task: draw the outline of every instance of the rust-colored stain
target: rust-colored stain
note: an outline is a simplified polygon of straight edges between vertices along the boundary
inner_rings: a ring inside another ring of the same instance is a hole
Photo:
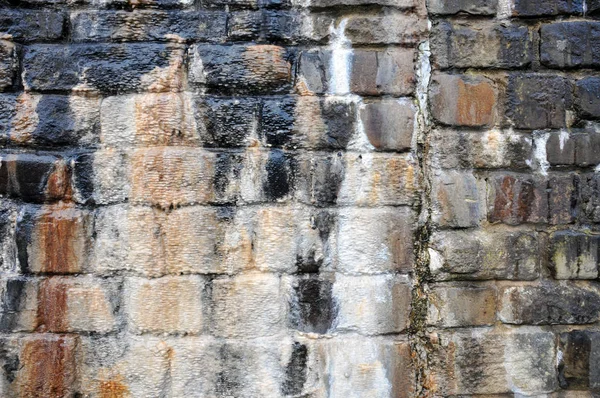
[[[83,220],[79,211],[72,207],[66,206],[62,204],[46,206],[43,210],[41,216],[36,224],[36,230],[34,234],[36,241],[36,254],[40,261],[40,272],[55,273],[72,273],[80,271],[81,259],[84,249]]]
[[[58,338],[45,338],[28,341],[24,344],[20,359],[23,367],[19,372],[20,396],[28,398],[62,398],[68,396],[70,387],[74,384],[75,374],[74,340],[62,336]]]
[[[128,388],[119,377],[111,380],[100,381],[99,386],[99,398],[122,398],[129,397],[130,393]]]
[[[457,116],[458,124],[475,126],[492,124],[493,118],[493,111],[495,103],[495,94],[493,89],[490,84],[483,82],[475,84],[466,83],[462,80],[458,80]]]
[[[504,176],[499,187],[497,187],[492,215],[493,220],[505,220],[511,217],[512,212],[514,193],[515,183],[516,181],[514,177],[510,176]]]
[[[61,159],[56,162],[52,171],[48,177],[45,192],[46,196],[50,199],[59,199],[64,198],[69,200],[72,195],[72,191],[70,183],[71,174],[65,161]]]
[[[243,59],[249,71],[252,75],[247,77],[260,81],[263,79],[269,80],[280,81],[290,80],[291,76],[291,64],[285,58],[285,49],[274,45],[255,45],[247,48],[243,55]]]
[[[44,280],[40,284],[38,299],[38,322],[40,331],[62,332],[67,330],[68,325],[67,312],[67,285],[63,282],[62,278],[55,277]]]

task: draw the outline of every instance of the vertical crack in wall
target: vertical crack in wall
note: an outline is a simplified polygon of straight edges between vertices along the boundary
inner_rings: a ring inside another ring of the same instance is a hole
[[[431,74],[429,39],[420,43],[418,50],[417,71],[417,130],[415,135],[416,143],[416,154],[419,165],[419,180],[421,188],[421,193],[418,210],[418,218],[415,236],[415,264],[411,308],[409,338],[413,355],[415,371],[416,396],[431,396],[431,385],[428,375],[431,349],[426,329],[427,312],[428,308],[427,285],[430,276],[429,263],[428,243],[431,230],[431,187],[432,179],[429,161],[430,130],[431,126],[428,110],[428,92]],[[431,28],[429,20],[427,28]]]

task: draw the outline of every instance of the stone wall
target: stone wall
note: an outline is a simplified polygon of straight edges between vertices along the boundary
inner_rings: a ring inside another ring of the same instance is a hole
[[[0,4],[0,227],[0,397],[339,397],[343,398],[510,396],[593,397],[600,393],[600,287],[598,283],[600,227],[600,2],[594,0],[383,0],[3,0]]]

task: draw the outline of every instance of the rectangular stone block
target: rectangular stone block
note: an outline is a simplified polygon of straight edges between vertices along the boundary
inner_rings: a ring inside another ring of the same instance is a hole
[[[183,43],[194,41],[223,41],[226,36],[226,13],[218,11],[211,12],[199,11],[138,11],[134,12],[120,11],[76,11],[71,13],[72,40],[76,42],[107,41],[116,41],[120,42],[133,41],[171,41]]]
[[[553,233],[550,238],[550,244],[548,248],[549,260],[549,265],[556,279],[596,279],[598,275],[600,236],[594,235],[589,235],[585,233],[574,231],[566,230]]]
[[[0,204],[0,272],[6,276],[20,274],[20,266],[18,260],[16,242],[15,236],[16,232],[16,227],[18,215],[20,208],[16,203],[11,203],[10,201],[4,200],[2,204]]]
[[[35,10],[13,9],[3,8],[0,18],[0,37],[20,42],[47,41],[56,40],[62,38],[66,15],[57,11],[47,10]]]
[[[200,86],[206,86],[210,92],[223,93],[270,94],[290,91],[292,78],[292,71],[291,66],[292,54],[281,47],[273,45],[237,45],[231,46],[195,45],[189,49],[190,62],[189,67],[189,79],[192,84]]]
[[[212,280],[210,300],[207,304],[211,306],[211,317],[210,330],[215,336],[232,338],[248,336],[259,337],[276,335],[283,330],[286,308],[280,278],[274,274],[249,273],[230,278],[219,278]]]
[[[332,289],[332,297],[338,308],[335,323],[335,332],[339,333],[350,332],[356,332],[366,335],[373,335],[405,332],[409,325],[410,307],[412,295],[410,281],[406,278],[401,276],[385,275],[359,276],[348,276],[337,274]]]
[[[434,177],[432,192],[433,200],[433,212],[432,216],[433,222],[442,227],[473,227],[479,225],[480,221],[485,217],[485,210],[481,203],[484,203],[482,196],[484,191],[481,181],[480,183],[471,172],[449,171],[440,171]]]
[[[184,334],[198,334],[203,331],[204,319],[204,302],[203,293],[205,286],[204,280],[198,276],[168,276],[156,279],[128,278],[124,288],[128,294],[126,300],[126,310],[131,329],[137,333]]]
[[[500,293],[499,318],[503,323],[514,324],[550,325],[555,324],[586,324],[596,322],[600,316],[600,296],[595,286],[586,284],[570,285],[543,284],[538,286],[532,285],[509,287],[503,289]]]
[[[461,13],[476,15],[495,15],[497,8],[497,0],[432,0],[428,5],[428,12],[437,15],[445,15]]]
[[[181,45],[148,43],[146,44],[103,44],[57,45],[35,45],[27,47],[23,58],[24,84],[26,90],[40,91],[57,90],[70,90],[88,92],[98,92],[108,94],[144,91],[160,92],[165,91],[178,91],[182,88],[184,49]]]
[[[321,274],[313,273],[295,278],[291,277],[284,278],[283,281],[289,288],[288,306],[289,310],[287,319],[289,328],[301,332],[315,334],[325,334],[332,333],[335,329],[339,311],[339,306],[338,297],[334,297],[333,285],[334,281],[331,274]]]
[[[418,0],[348,0],[310,0],[307,5],[311,7],[318,8],[324,8],[340,6],[347,6],[376,5],[386,7],[395,7],[403,9],[409,9],[417,6],[420,4]]]
[[[575,90],[576,96],[576,103],[582,116],[587,117],[596,118],[600,117],[600,77],[588,77],[577,81]]]
[[[452,68],[467,68],[471,67],[513,69],[527,66],[532,61],[532,36],[526,26],[511,25],[507,27],[493,22],[486,22],[478,21],[477,24],[461,22],[452,22],[443,20],[433,25],[432,54],[433,60],[441,69]],[[485,51],[473,51],[477,48],[485,49]]]
[[[430,104],[432,115],[439,122],[448,125],[479,127],[493,125],[499,120],[498,109],[498,92],[494,83],[486,77],[478,75],[460,75],[434,74],[429,87]]]
[[[336,84],[346,85],[349,92],[364,95],[382,95],[387,94],[398,96],[412,94],[416,81],[414,70],[414,61],[415,53],[414,49],[392,48],[384,50],[377,50],[358,48],[349,50],[347,60],[347,74],[343,76],[333,70],[332,50],[326,49],[312,49],[301,52],[297,74],[296,89],[300,94],[311,94],[336,93]]]
[[[596,222],[600,221],[600,175],[597,173],[582,174],[579,180],[580,185],[578,194],[579,203],[578,201],[577,208],[579,209],[578,220],[582,222]]]
[[[430,270],[435,280],[487,280],[491,279],[532,280],[538,277],[540,270],[540,254],[538,234],[532,231],[496,232],[477,230],[475,231],[442,231],[433,233],[430,242],[429,254],[430,258]]]
[[[25,273],[45,273],[68,274],[85,272],[88,268],[88,261],[92,242],[93,218],[89,211],[65,204],[60,203],[55,205],[33,206],[26,207],[20,212],[16,232],[16,240],[21,271]]]
[[[0,281],[0,331],[5,332],[33,332],[38,325],[38,293],[39,285],[37,281],[20,277],[3,277]]]
[[[575,206],[580,201],[577,201],[580,177],[572,173],[565,175],[552,175],[548,180],[547,192],[548,194],[548,222],[552,224],[568,224],[574,222],[577,216]]]
[[[33,95],[26,93],[16,95],[6,95],[0,102],[1,106],[5,107],[1,115],[0,136],[13,145],[66,146],[72,145],[91,146],[97,143],[100,126],[100,99],[95,97],[52,95]]]
[[[539,330],[522,328],[517,330],[508,330],[503,333],[489,331],[484,329],[476,333],[469,331],[446,335],[441,335],[441,349],[437,355],[437,364],[435,368],[432,383],[438,389],[437,393],[441,395],[502,394],[510,394],[514,393],[531,395],[546,394],[558,388],[555,353],[555,337],[552,333]]]
[[[13,337],[2,337],[2,361],[4,365],[4,371],[0,379],[0,391],[5,396],[34,397],[66,397],[75,395],[77,387],[77,351],[78,337],[64,335],[42,334],[29,335],[31,336]]]
[[[37,203],[54,201],[62,199],[68,196],[70,191],[69,168],[65,159],[51,155],[42,155],[23,153],[5,153],[0,155],[0,195],[19,198],[24,201]]]
[[[394,100],[384,100],[374,102],[368,102],[360,107],[360,119],[366,135],[371,145],[378,150],[388,150],[401,151],[410,149],[412,145],[413,132],[416,128],[416,109],[412,102],[406,99]]]
[[[102,129],[100,137],[101,143],[107,147],[114,147],[119,148],[135,146],[194,146],[200,143],[199,130],[202,131],[202,126],[197,130],[193,114],[193,104],[191,96],[186,93],[148,93],[107,97],[102,100],[101,111],[101,119]]]
[[[53,277],[42,280],[39,285],[38,302],[38,329],[45,331],[60,333],[71,332],[92,332],[102,334],[114,331],[119,324],[117,313],[120,306],[120,279],[103,279],[86,276],[84,277]]]
[[[251,11],[247,10],[234,12],[230,14],[230,18],[227,25],[227,36],[230,41],[282,42],[289,43],[295,43],[300,40],[304,39],[307,33],[310,39],[310,33],[306,32],[304,26],[311,17],[296,11],[280,10],[267,10],[263,9],[258,11]]]
[[[72,176],[73,200],[82,204],[108,204],[122,202],[129,198],[128,194],[130,189],[129,181],[131,172],[131,157],[125,152],[121,152],[111,149],[94,151],[92,152],[86,152],[74,155],[70,160],[72,171]]]
[[[514,0],[513,11],[514,16],[528,17],[529,16],[548,16],[564,14],[579,14],[584,13],[583,9],[584,0],[532,0]]]
[[[496,290],[493,286],[481,285],[451,285],[443,284],[434,286],[428,298],[429,302],[427,320],[429,325],[446,328],[451,327],[486,326],[493,325],[496,319]]]
[[[548,188],[548,184],[547,179],[534,175],[512,174],[499,174],[491,176],[488,180],[488,220],[491,222],[502,222],[511,225],[516,225],[522,223],[543,223],[548,222],[549,209]]]
[[[585,390],[589,389],[594,391],[600,387],[600,347],[598,343],[600,337],[598,332],[593,331],[576,330],[569,332],[561,333],[560,337],[558,350],[559,354],[558,375],[561,388],[566,389],[578,389]],[[578,391],[577,394],[585,394],[585,391]]]
[[[543,25],[540,31],[541,38],[540,57],[542,64],[551,68],[596,68],[600,67],[600,22],[563,22]]]
[[[449,129],[434,129],[431,134],[431,155],[433,164],[437,167],[449,169],[469,169],[473,168],[482,169],[497,169],[501,168],[512,169],[530,169],[533,141],[530,133],[522,133],[509,130],[488,130],[484,132],[472,132]]]
[[[354,44],[414,44],[418,43],[425,33],[427,29],[427,25],[426,20],[415,14],[407,14],[395,11],[371,15],[363,15],[357,14],[348,18],[345,27],[345,34],[350,41]]]
[[[105,336],[87,336],[81,337],[78,350],[78,369],[80,389],[82,395],[102,397],[121,396],[126,395],[148,397],[167,394],[165,387],[170,380],[169,371],[175,353],[171,345],[167,344],[164,338],[157,338],[150,336],[139,337],[134,335],[125,337]]]
[[[414,216],[409,208],[396,208],[362,209],[344,208],[339,210],[337,237],[337,271],[348,274],[372,274],[397,271],[406,272],[412,270],[413,260],[413,247],[412,240]]]
[[[11,42],[3,40],[0,40],[0,93],[10,87],[17,83],[19,67],[19,60],[17,52],[17,45]]]
[[[524,129],[536,129],[569,127],[568,112],[572,107],[571,84],[567,79],[561,76],[542,74],[511,74],[508,80],[506,115],[514,127]],[[543,102],[539,98],[544,98]]]
[[[195,119],[197,131],[204,146],[213,147],[245,147],[258,145],[259,133],[262,123],[261,104],[254,98],[230,98],[208,97],[194,97],[193,102]]]

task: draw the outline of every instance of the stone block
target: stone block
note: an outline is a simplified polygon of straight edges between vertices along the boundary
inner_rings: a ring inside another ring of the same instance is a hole
[[[516,128],[527,129],[563,128],[568,127],[567,114],[572,107],[571,84],[565,77],[545,74],[514,74],[509,77],[506,111],[506,115]]]
[[[247,336],[259,337],[278,335],[283,329],[286,310],[280,278],[272,274],[250,273],[230,278],[220,278],[212,280],[211,285],[212,293],[207,304],[211,306],[211,316],[210,329],[215,336],[232,338]]]
[[[525,67],[532,61],[532,38],[527,27],[515,25],[506,26],[496,23],[478,21],[477,25],[461,22],[440,21],[433,26],[432,54],[434,61],[441,69],[452,68],[496,68],[509,69]],[[474,49],[485,49],[485,51],[474,51]]]
[[[596,68],[600,67],[600,22],[562,22],[543,25],[540,31],[541,38],[540,57],[542,64],[551,68]]]
[[[458,75],[436,74],[432,77],[429,91],[432,116],[438,121],[446,125],[469,126],[476,127],[494,125],[498,119],[497,111],[498,95],[495,85],[492,81],[482,76],[474,75]]]
[[[410,100],[384,100],[374,102],[369,102],[360,107],[360,114],[361,122],[370,144],[378,150],[390,150],[401,151],[410,149],[412,144],[412,139],[415,128],[415,117],[416,109]]]
[[[365,15],[357,14],[348,18],[345,27],[345,36],[354,44],[414,44],[418,43],[425,33],[427,29],[427,25],[426,20],[414,14],[407,14],[396,11],[391,11],[372,15]]]
[[[304,38],[305,33],[303,29],[306,16],[296,11],[280,10],[269,10],[251,11],[245,10],[231,13],[227,26],[228,31],[227,35],[230,41],[240,41],[277,42],[294,43]]]
[[[550,243],[548,247],[549,265],[556,279],[596,279],[598,275],[600,236],[574,231],[566,230],[553,233],[550,237]]]
[[[560,386],[564,389],[589,389],[593,391],[597,390],[600,386],[600,347],[598,342],[600,337],[598,332],[593,331],[575,330],[564,333],[560,333],[560,337],[558,350],[560,359],[558,365]],[[577,394],[586,394],[582,391],[578,391]]]
[[[117,317],[117,313],[120,306],[120,281],[116,279],[104,279],[86,276],[82,277],[53,277],[42,280],[39,285],[38,302],[38,330],[61,333],[70,332],[91,332],[101,334],[112,332],[120,325]]]
[[[66,16],[63,12],[48,10],[37,10],[11,9],[3,8],[0,18],[0,37],[20,42],[31,42],[50,41],[59,39],[63,36]]]
[[[339,311],[338,297],[334,296],[333,285],[334,281],[330,277],[317,274],[311,274],[292,279],[287,278],[283,281],[290,287],[288,322],[289,327],[300,332],[307,333],[326,334],[334,331]]]
[[[441,171],[435,176],[432,190],[433,196],[433,221],[438,225],[442,227],[473,227],[479,225],[480,220],[485,217],[485,210],[481,204],[480,197],[481,187],[480,189],[478,180],[469,172],[452,171]]]
[[[81,273],[87,270],[89,255],[92,244],[93,216],[89,211],[65,204],[60,203],[55,205],[35,206],[28,206],[21,211],[17,224],[16,239],[20,268],[23,273],[47,273],[64,274]]]
[[[165,91],[179,91],[182,87],[184,50],[182,46],[174,44],[165,44],[147,43],[145,44],[91,44],[69,45],[35,45],[27,47],[23,58],[24,84],[26,90],[40,91],[57,90],[71,90],[85,92],[98,92],[106,94],[146,91],[158,92]]]
[[[24,153],[5,153],[0,156],[0,195],[19,198],[24,201],[37,203],[54,201],[62,199],[68,196],[70,187],[69,174],[69,168],[65,159],[51,155],[40,155]]]
[[[138,11],[134,12],[122,11],[95,11],[76,11],[71,14],[72,40],[76,42],[112,41],[120,42],[133,41],[170,41],[182,43],[196,41],[223,41],[226,36],[226,13],[218,11],[211,12],[201,11]]]
[[[479,285],[444,285],[434,285],[429,296],[429,302],[427,319],[429,325],[446,328],[451,327],[486,326],[493,325],[496,319],[496,290],[493,286]]]
[[[596,322],[600,316],[600,306],[599,293],[593,285],[566,285],[545,284],[537,286],[532,285],[509,287],[503,289],[499,294],[500,302],[498,316],[503,323],[514,324],[550,325],[555,324],[586,324]]]
[[[202,145],[210,147],[244,147],[258,144],[257,139],[260,110],[260,105],[254,98],[240,99],[226,99],[215,97],[194,98],[194,112],[198,134],[200,134]]]
[[[429,12],[435,15],[448,15],[460,13],[463,13],[475,15],[495,15],[497,8],[497,0],[431,0],[428,5],[428,12]]]
[[[596,118],[600,117],[600,77],[588,77],[577,81],[575,90],[576,94],[576,103],[580,111],[580,114],[584,117]]]
[[[0,280],[0,331],[5,332],[31,332],[35,330],[38,325],[38,293],[39,285],[37,281],[21,277],[5,277]]]
[[[522,17],[539,16],[549,16],[565,14],[579,14],[583,13],[583,6],[584,0],[522,0],[514,0],[513,11],[513,15]]]
[[[0,92],[4,91],[17,83],[17,78],[19,70],[19,60],[17,52],[17,45],[11,42],[3,40],[0,40]]]
[[[206,86],[210,92],[222,93],[226,94],[230,93],[263,94],[286,92],[290,89],[292,80],[291,55],[284,48],[273,45],[238,45],[230,46],[196,45],[190,49],[189,79],[192,84],[200,86]]]
[[[431,237],[429,250],[430,260],[430,270],[435,280],[487,280],[491,279],[532,280],[538,277],[540,270],[539,238],[535,232],[523,231],[505,232],[478,231],[445,231],[435,232]]]
[[[130,322],[130,326],[134,332],[141,333],[147,332],[165,334],[198,334],[202,332],[205,321],[203,291],[205,287],[205,281],[200,276],[169,276],[150,280],[138,278],[128,278],[124,288],[127,292],[126,307],[127,315]]]
[[[548,221],[549,207],[548,190],[548,183],[546,179],[537,176],[517,174],[499,174],[491,176],[488,180],[488,220],[491,222],[502,222],[511,225],[516,225],[522,223],[544,223]]]

